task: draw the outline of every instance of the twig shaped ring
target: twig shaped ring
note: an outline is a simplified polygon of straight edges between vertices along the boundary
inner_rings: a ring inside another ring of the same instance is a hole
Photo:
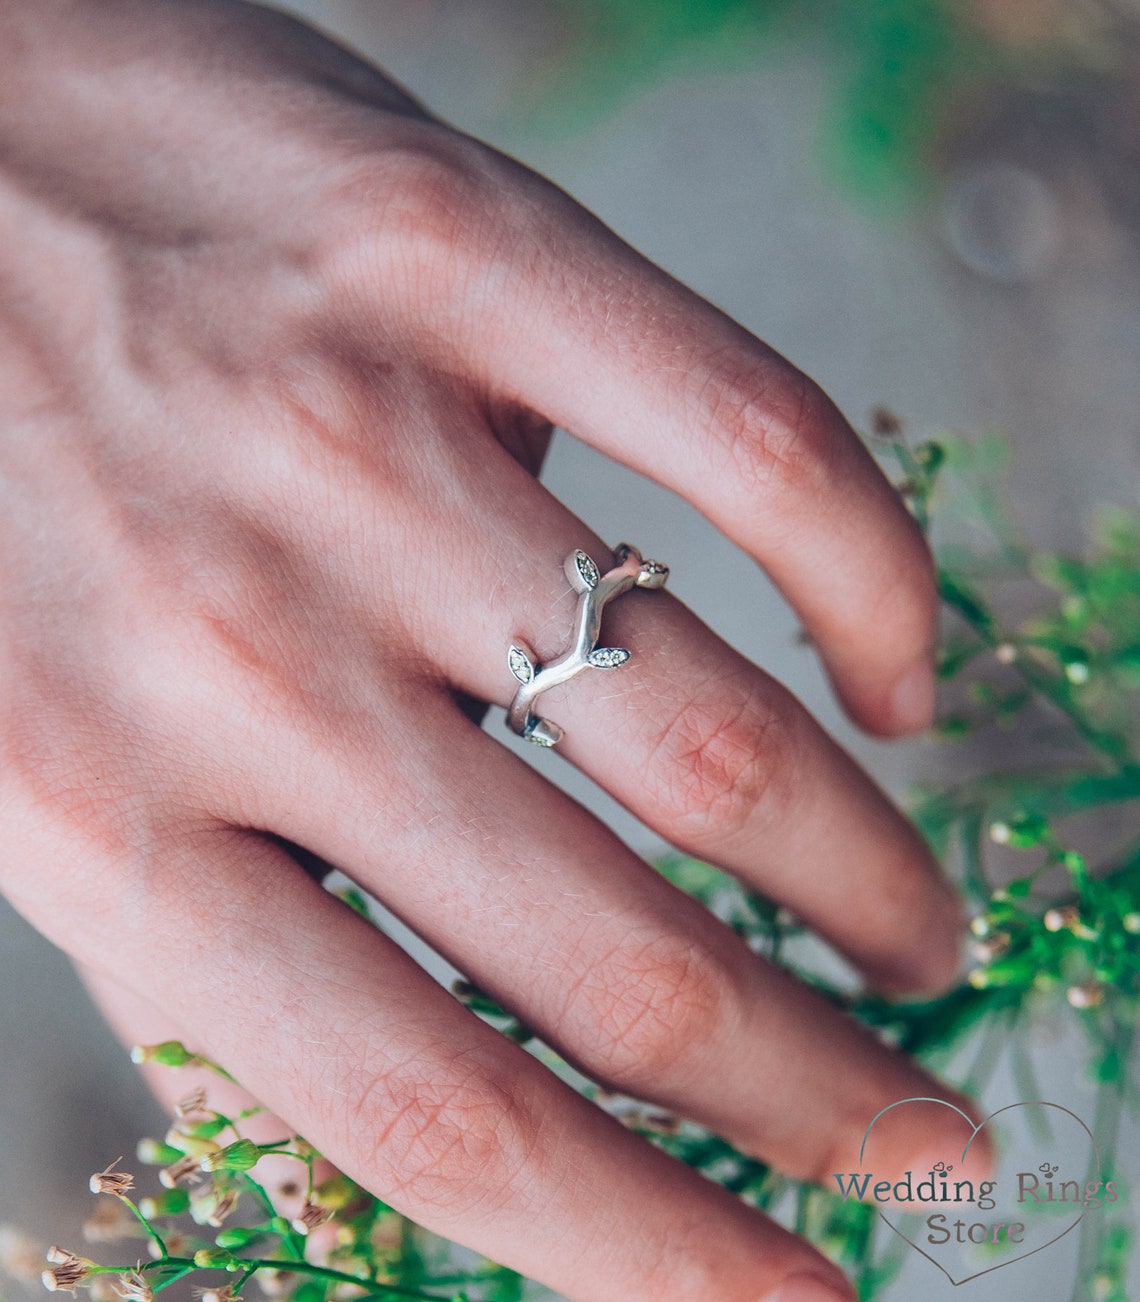
[[[564,736],[560,726],[533,713],[533,704],[542,693],[573,678],[587,668],[615,669],[629,662],[632,652],[620,647],[598,647],[604,606],[633,587],[656,589],[663,587],[670,571],[666,565],[642,557],[635,547],[623,543],[614,551],[614,567],[603,574],[593,559],[580,549],[570,553],[563,564],[566,577],[578,595],[573,640],[567,652],[545,665],[540,665],[534,652],[522,639],[516,639],[508,650],[508,666],[519,685],[506,719],[512,731],[539,745],[551,748]]]

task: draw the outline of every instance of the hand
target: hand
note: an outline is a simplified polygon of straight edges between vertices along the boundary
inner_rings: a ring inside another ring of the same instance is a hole
[[[574,605],[561,562],[573,547],[605,559],[610,550],[535,481],[551,422],[685,496],[761,563],[796,606],[853,718],[884,736],[920,729],[931,715],[935,601],[930,560],[914,524],[827,397],[787,361],[647,263],[548,182],[434,120],[377,72],[288,19],[222,0],[4,0],[0,28],[7,63],[0,91],[0,470],[3,888],[17,907],[79,962],[130,1039],[180,1038],[213,1057],[347,1172],[410,1216],[584,1302],[758,1298],[804,1274],[847,1288],[815,1250],[634,1137],[472,1016],[392,944],[311,880],[295,847],[343,869],[592,1078],[691,1116],[796,1176],[823,1179],[846,1167],[871,1116],[892,1100],[944,1090],[745,947],[580,808],[467,719],[461,701],[510,703],[506,646],[523,632],[543,659],[563,650]],[[951,979],[957,956],[958,908],[912,828],[783,688],[724,644],[667,593],[629,594],[608,608],[607,637],[635,654],[621,671],[585,674],[542,700],[568,732],[559,750],[663,836],[781,900],[886,990],[935,988]],[[938,1140],[910,1128],[894,1136],[900,1166]]]

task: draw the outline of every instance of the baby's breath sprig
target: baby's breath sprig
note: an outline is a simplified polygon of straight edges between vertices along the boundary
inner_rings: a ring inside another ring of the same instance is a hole
[[[175,1122],[163,1140],[144,1140],[139,1153],[159,1170],[159,1188],[143,1194],[136,1205],[129,1197],[137,1179],[116,1161],[90,1178],[91,1191],[112,1197],[129,1212],[151,1244],[150,1260],[104,1265],[61,1248],[51,1248],[41,1281],[52,1291],[89,1290],[95,1302],[147,1302],[187,1276],[207,1281],[195,1291],[204,1302],[241,1302],[246,1285],[255,1280],[268,1297],[288,1297],[299,1302],[383,1302],[409,1298],[425,1302],[504,1302],[521,1296],[522,1280],[514,1272],[487,1262],[465,1271],[456,1269],[447,1245],[432,1239],[342,1173],[314,1182],[315,1148],[298,1136],[262,1145],[241,1134],[241,1121],[261,1110],[255,1108],[235,1119],[210,1109],[207,1091],[199,1089],[178,1103]],[[294,1157],[307,1176],[299,1185],[300,1207],[288,1217],[256,1177],[257,1165],[267,1156]],[[223,1069],[174,1041],[134,1055],[163,1065],[204,1067],[226,1077]],[[23,1244],[26,1258],[27,1242],[9,1233],[10,1242]],[[249,1195],[244,1218],[241,1214],[241,1196]],[[224,1144],[217,1140],[227,1132],[235,1136]]]

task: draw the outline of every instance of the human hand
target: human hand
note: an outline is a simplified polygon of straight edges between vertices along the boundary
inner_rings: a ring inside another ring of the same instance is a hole
[[[551,422],[684,495],[763,565],[797,608],[853,718],[884,736],[921,728],[931,713],[935,602],[930,561],[915,526],[827,397],[789,363],[639,257],[547,181],[435,121],[378,73],[294,23],[248,6],[200,0],[0,4],[7,67],[0,91],[0,456],[3,891],[78,962],[129,1039],[180,1038],[211,1055],[349,1174],[415,1219],[586,1302],[765,1298],[794,1275],[843,1282],[812,1248],[640,1141],[466,1012],[387,940],[313,882],[291,845],[342,868],[593,1079],[689,1115],[795,1176],[821,1179],[846,1166],[868,1120],[889,1101],[946,1091],[762,959],[629,852],[607,829],[468,721],[458,697],[508,704],[507,644],[524,632],[543,659],[563,650],[573,605],[561,561],[575,547],[603,561],[609,550],[534,480]],[[935,988],[957,965],[957,907],[912,828],[785,690],[664,593],[626,595],[607,611],[607,640],[635,653],[621,671],[583,675],[542,702],[567,729],[563,754],[670,841],[725,867],[788,906],[887,990]],[[938,1142],[935,1132],[901,1128],[892,1139],[900,1167]]]

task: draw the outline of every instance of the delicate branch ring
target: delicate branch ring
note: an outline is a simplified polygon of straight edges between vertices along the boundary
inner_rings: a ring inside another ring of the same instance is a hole
[[[552,747],[564,736],[560,726],[533,713],[533,704],[542,693],[573,678],[587,668],[614,669],[629,662],[631,651],[616,647],[598,647],[603,609],[608,602],[635,587],[655,590],[664,586],[669,574],[668,567],[656,561],[643,559],[637,549],[623,542],[614,552],[614,567],[602,574],[593,559],[580,549],[569,554],[564,563],[565,575],[578,595],[573,640],[567,652],[545,665],[540,665],[534,652],[519,638],[512,643],[508,652],[508,667],[520,684],[507,714],[508,727],[535,744]]]

